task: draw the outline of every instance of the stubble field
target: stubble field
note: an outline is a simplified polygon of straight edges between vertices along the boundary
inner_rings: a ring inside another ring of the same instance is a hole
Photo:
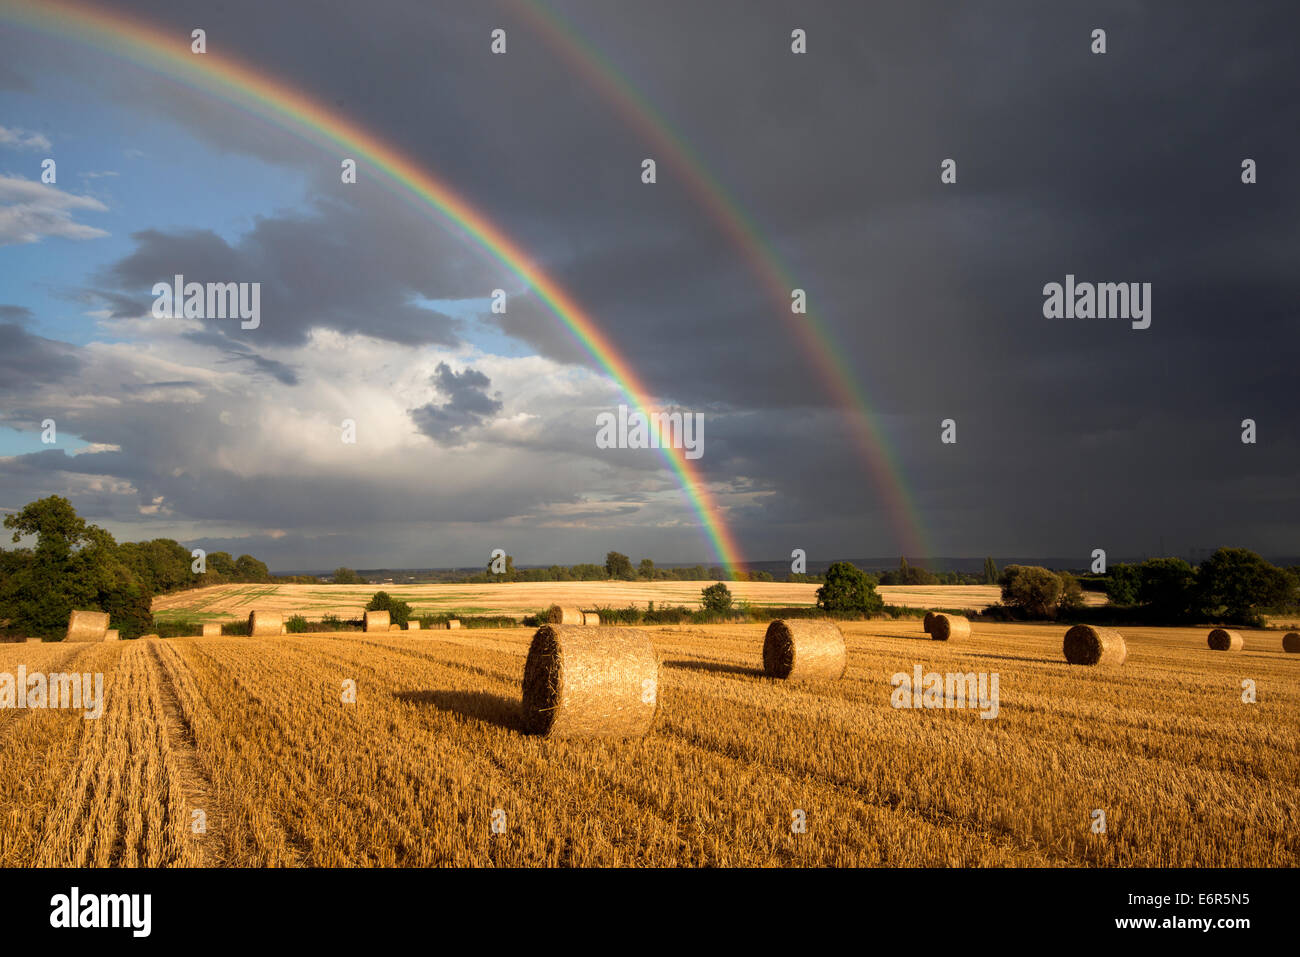
[[[397,585],[363,585],[229,584],[180,592],[155,599],[153,613],[161,619],[232,621],[246,617],[253,608],[288,615],[298,613],[315,620],[328,613],[344,618],[358,618],[367,601],[379,589],[409,603],[416,613],[454,611],[468,614],[523,616],[555,603],[586,608],[655,604],[699,607],[700,592],[711,581],[592,581],[582,582]],[[997,586],[880,586],[877,590],[887,604],[916,608],[959,608],[979,610],[999,600],[1000,590]],[[760,606],[784,607],[815,604],[818,585],[780,582],[726,582],[736,600]],[[1084,596],[1088,604],[1105,604],[1105,596],[1090,592]]]
[[[849,668],[843,680],[787,684],[760,675],[763,625],[650,628],[662,665],[655,729],[642,740],[549,740],[521,734],[517,703],[530,630],[151,640],[103,644],[0,645],[0,670],[103,672],[107,705],[98,721],[68,711],[0,711],[0,865],[424,866],[429,865],[909,865],[1295,866],[1300,860],[1299,657],[1282,653],[1277,632],[1248,632],[1243,653],[1211,653],[1203,629],[1128,629],[1129,661],[1120,668],[1072,668],[1062,661],[1060,626],[979,624],[969,641],[926,641],[917,621],[845,623]],[[978,709],[916,710],[891,707],[891,674],[923,671],[999,673],[998,717],[983,720]],[[1257,703],[1242,702],[1243,679],[1255,681]],[[355,704],[341,701],[348,680],[356,682]],[[1097,809],[1105,811],[1105,834],[1094,833]],[[198,810],[206,832],[192,832]]]

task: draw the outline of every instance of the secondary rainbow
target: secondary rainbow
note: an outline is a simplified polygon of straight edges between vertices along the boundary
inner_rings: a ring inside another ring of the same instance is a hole
[[[816,368],[836,403],[849,413],[849,423],[856,448],[870,470],[904,554],[922,558],[931,555],[928,540],[896,458],[863,390],[843,358],[847,353],[811,307],[806,314],[793,314],[789,306],[792,289],[800,285],[765,241],[757,227],[688,144],[603,54],[540,0],[515,0],[513,5],[570,66],[584,76],[601,95],[659,151],[655,157],[667,160],[697,201],[750,264],[777,304],[778,314],[790,322],[807,359]]]
[[[596,323],[562,287],[538,267],[531,257],[496,225],[447,185],[403,152],[312,97],[227,54],[211,49],[201,55],[191,53],[190,38],[186,32],[167,32],[122,13],[67,0],[0,0],[0,15],[42,33],[83,43],[217,96],[330,149],[343,148],[347,156],[365,163],[448,218],[530,286],[628,397],[629,404],[647,416],[652,409],[651,394],[623,356]],[[741,561],[739,548],[723,518],[722,511],[693,462],[680,449],[659,450],[675,474],[726,572],[733,573]]]

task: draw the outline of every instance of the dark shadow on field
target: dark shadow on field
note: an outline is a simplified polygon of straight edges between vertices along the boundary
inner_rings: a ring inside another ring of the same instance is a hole
[[[519,701],[487,692],[457,691],[433,691],[397,692],[395,698],[417,705],[433,705],[441,710],[454,712],[473,719],[487,722],[521,733],[525,730]]]
[[[1030,657],[1024,656],[1004,655],[976,652],[968,652],[963,647],[962,652],[963,657],[968,656],[972,657],[1011,661],[1019,661],[1035,663],[1060,664],[1066,663],[1064,657],[1058,658]]]
[[[666,660],[662,663],[667,667],[688,670],[741,675],[752,677],[763,677],[765,672],[761,669],[715,662],[684,660]]]

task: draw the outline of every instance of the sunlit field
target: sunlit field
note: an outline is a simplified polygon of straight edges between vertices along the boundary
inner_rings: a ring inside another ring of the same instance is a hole
[[[462,613],[523,617],[556,602],[586,608],[658,605],[681,605],[698,609],[701,591],[710,581],[593,581],[528,583],[396,585],[229,584],[179,592],[155,599],[153,613],[162,620],[229,621],[245,618],[253,608],[286,615],[301,614],[314,621],[327,614],[355,619],[375,592],[381,590],[409,603],[415,613],[455,611]],[[887,604],[916,608],[947,608],[980,610],[999,600],[998,586],[880,586],[876,589]],[[818,585],[777,582],[727,582],[736,601],[761,606],[783,607],[815,604]],[[1088,604],[1104,604],[1105,596],[1092,592],[1083,593]]]
[[[538,738],[520,731],[520,682],[531,630],[161,639],[114,643],[0,645],[0,671],[103,672],[106,706],[99,721],[68,710],[0,710],[0,865],[360,866],[365,865],[799,865],[1294,866],[1300,862],[1299,656],[1283,654],[1278,632],[1247,631],[1241,653],[1209,652],[1204,629],[1125,629],[1130,658],[1121,668],[1072,668],[1062,660],[1060,625],[982,625],[963,642],[927,641],[917,621],[846,622],[849,668],[842,681],[780,682],[761,675],[762,624],[648,628],[661,662],[658,712],[650,735],[634,740]],[[924,671],[998,674],[997,716],[984,718],[979,708],[920,710],[891,707],[891,675]],[[1256,703],[1242,702],[1246,679],[1255,684]],[[343,701],[347,681],[356,682],[355,704]]]

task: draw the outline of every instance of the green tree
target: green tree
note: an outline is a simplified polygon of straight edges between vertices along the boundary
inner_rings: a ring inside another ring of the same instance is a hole
[[[369,611],[389,611],[390,623],[405,628],[412,614],[412,607],[404,601],[395,598],[385,591],[379,591],[374,594],[364,610]]]
[[[245,553],[237,558],[235,564],[238,580],[242,582],[267,582],[270,578],[269,569],[265,563]]]
[[[1134,605],[1138,603],[1138,595],[1141,578],[1138,566],[1120,563],[1109,567],[1105,586],[1106,593],[1110,602],[1117,605]]]
[[[1068,572],[1062,572],[1057,575],[1061,583],[1061,592],[1057,602],[1057,612],[1076,612],[1084,607],[1083,593],[1080,581],[1072,574]]]
[[[876,591],[876,580],[849,562],[834,562],[825,574],[825,583],[817,590],[817,604],[826,611],[871,614],[883,609],[883,600]]]
[[[152,598],[148,591],[136,582],[128,580],[118,580],[114,586],[102,592],[98,603],[101,610],[110,616],[111,627],[118,629],[120,639],[134,639],[153,630],[154,622],[151,610]]]
[[[339,567],[334,572],[332,578],[333,583],[343,585],[367,584],[366,580],[359,575],[355,570],[345,567]]]
[[[607,577],[612,579],[631,580],[635,578],[635,573],[629,557],[616,551],[609,551],[605,559],[605,570]]]
[[[32,636],[53,637],[64,633],[72,609],[130,612],[130,620],[120,623],[128,638],[138,620],[151,627],[152,619],[147,609],[152,596],[129,567],[118,558],[118,545],[109,533],[84,521],[65,497],[51,496],[31,503],[3,520],[6,528],[13,530],[14,543],[29,535],[37,540],[29,558],[7,577],[3,602],[11,629]]]
[[[494,567],[497,563],[497,559],[490,559],[486,567],[489,581],[514,581],[518,577],[516,571],[512,555],[504,555],[504,569],[500,572],[495,571]]]
[[[998,584],[999,574],[996,563],[992,557],[986,557],[984,562],[983,577],[984,584],[989,585],[994,585]]]
[[[1257,554],[1242,548],[1220,548],[1201,564],[1196,572],[1200,602],[1203,612],[1214,618],[1237,623],[1252,623],[1258,620],[1262,609],[1282,605],[1292,599],[1292,580],[1284,570],[1272,565]]]
[[[1156,618],[1165,621],[1177,621],[1195,616],[1198,612],[1197,580],[1195,569],[1181,558],[1154,558],[1141,563],[1137,568],[1137,602],[1149,607]]]
[[[731,609],[733,601],[732,593],[724,583],[720,581],[701,590],[701,603],[705,611],[713,613],[724,614]]]
[[[153,594],[162,594],[194,586],[198,583],[192,571],[192,557],[190,551],[176,541],[169,539],[156,539],[148,542],[124,543],[118,546],[118,558],[131,570],[142,585]]]
[[[210,552],[206,557],[206,563],[208,574],[217,576],[224,581],[234,581],[237,575],[237,570],[233,556],[224,551]]]
[[[639,576],[649,580],[653,580],[655,576],[655,564],[650,558],[644,558],[639,562],[638,571]]]
[[[893,572],[886,572],[880,576],[880,583],[890,585],[931,585],[939,583],[938,577],[924,568],[910,566],[905,557],[900,558],[899,568]]]
[[[1019,609],[1030,617],[1048,618],[1054,613],[1062,591],[1062,580],[1048,569],[1038,566],[1009,565],[1004,570],[1002,578],[1002,600],[1004,604]]]

